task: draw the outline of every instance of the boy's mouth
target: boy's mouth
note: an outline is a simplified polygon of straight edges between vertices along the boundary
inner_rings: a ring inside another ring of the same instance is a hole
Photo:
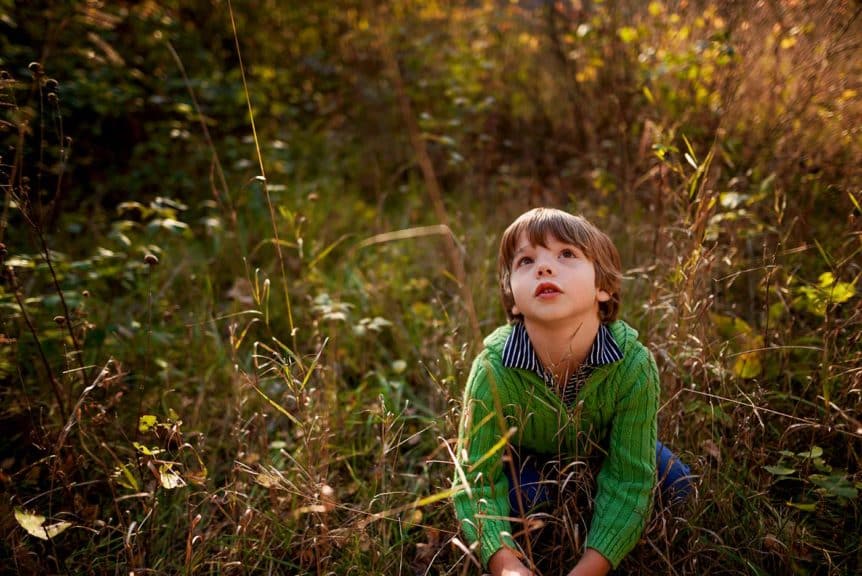
[[[549,295],[562,293],[562,290],[556,285],[552,283],[544,282],[539,284],[534,292],[534,296],[537,297]]]

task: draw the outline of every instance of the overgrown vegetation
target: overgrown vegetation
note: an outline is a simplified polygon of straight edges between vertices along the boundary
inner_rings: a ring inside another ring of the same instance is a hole
[[[862,246],[862,70],[859,3],[845,1],[732,3],[607,0],[584,2],[172,2],[0,2],[0,184],[2,188],[0,318],[2,545],[7,571],[22,573],[256,573],[417,574],[479,573],[458,534],[449,501],[455,431],[463,382],[481,335],[504,321],[494,276],[497,237],[509,220],[531,206],[549,204],[584,214],[612,234],[626,267],[623,314],[653,350],[662,371],[661,435],[699,474],[697,494],[683,509],[657,509],[624,574],[855,574],[861,569],[862,305],[857,294]],[[561,531],[560,550],[533,549],[549,575],[577,554],[578,535]]]

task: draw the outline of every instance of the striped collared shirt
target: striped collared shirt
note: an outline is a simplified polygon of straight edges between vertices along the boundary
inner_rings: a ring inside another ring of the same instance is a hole
[[[607,326],[601,323],[596,338],[586,358],[575,372],[569,378],[561,396],[567,407],[571,407],[574,403],[578,392],[595,368],[621,360],[624,356]],[[537,355],[523,323],[518,321],[504,344],[502,362],[508,368],[514,368],[526,370],[536,373],[552,390],[559,394],[560,392],[555,382],[553,374],[542,365]]]

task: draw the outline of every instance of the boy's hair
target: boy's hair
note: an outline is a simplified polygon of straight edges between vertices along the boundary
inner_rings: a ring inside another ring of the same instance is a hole
[[[510,282],[510,275],[518,240],[523,231],[530,244],[545,246],[546,239],[549,235],[559,241],[571,244],[579,248],[594,265],[597,287],[611,295],[607,302],[599,302],[599,311],[601,322],[608,323],[614,321],[617,317],[621,299],[621,264],[618,250],[608,236],[584,218],[554,208],[535,208],[519,216],[505,231],[501,239],[498,257],[498,271],[502,300],[508,319],[523,321],[522,315],[512,315],[512,308],[515,304]]]

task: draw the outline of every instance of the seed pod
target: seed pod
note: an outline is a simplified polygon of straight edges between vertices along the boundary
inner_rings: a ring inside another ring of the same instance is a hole
[[[158,257],[151,253],[147,253],[144,258],[144,262],[151,267],[158,265],[159,261]]]
[[[66,323],[66,319],[63,315],[58,315],[53,318],[54,322],[61,326],[65,324]]]
[[[59,83],[56,79],[50,78],[45,83],[45,88],[49,91],[56,91],[59,85]]]
[[[334,510],[336,506],[336,497],[334,489],[328,485],[323,485],[320,490],[320,501],[324,508],[326,512],[330,512]]]
[[[42,72],[42,67],[40,63],[35,61],[33,61],[28,65],[28,69],[34,74],[38,74]]]

